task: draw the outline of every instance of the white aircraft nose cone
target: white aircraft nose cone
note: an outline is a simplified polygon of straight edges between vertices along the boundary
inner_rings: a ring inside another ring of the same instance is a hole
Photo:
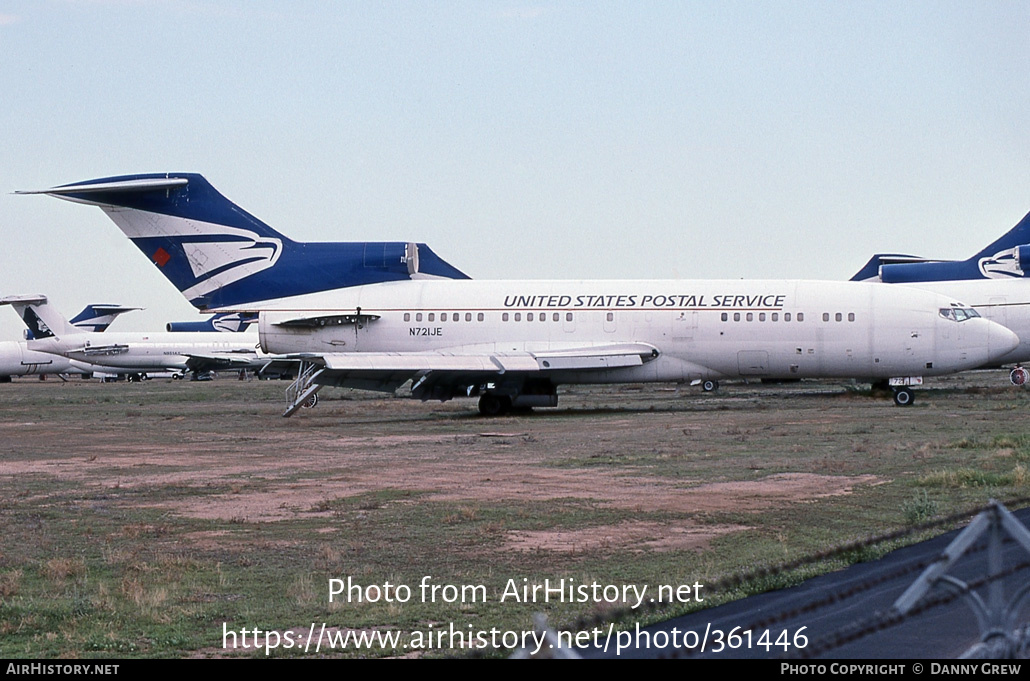
[[[1020,338],[1011,330],[995,322],[989,322],[988,339],[988,356],[990,362],[998,360],[1011,352],[1017,348],[1020,342]]]

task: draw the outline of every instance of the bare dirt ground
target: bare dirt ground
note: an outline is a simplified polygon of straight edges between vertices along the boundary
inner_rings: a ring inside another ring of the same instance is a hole
[[[949,406],[967,411],[982,403],[970,378],[943,384],[961,391],[924,391],[919,408],[899,409],[887,399],[853,396],[839,389],[802,386],[730,386],[720,396],[649,386],[584,389],[564,397],[561,409],[496,419],[478,418],[472,400],[438,404],[349,393],[342,399],[327,390],[321,406],[286,420],[278,417],[277,383],[238,383],[223,379],[213,388],[164,382],[144,386],[22,381],[2,389],[30,402],[26,409],[9,409],[0,420],[0,435],[6,455],[0,476],[45,475],[91,490],[187,485],[227,487],[228,492],[156,502],[152,505],[183,516],[209,520],[267,522],[332,515],[328,501],[384,490],[417,490],[423,500],[468,503],[578,499],[628,511],[691,514],[724,511],[751,513],[851,493],[857,488],[885,482],[875,474],[800,469],[762,474],[770,459],[754,447],[763,438],[789,451],[845,419],[871,431],[837,439],[834,446],[853,449],[875,429],[903,429],[951,418]],[[709,538],[747,529],[747,525],[697,528],[683,526],[668,534],[653,524],[628,522],[576,532],[514,532],[507,546],[556,550],[588,544],[631,545],[652,534],[651,548],[699,547]],[[655,475],[656,462],[704,460],[726,441],[744,444],[746,479],[716,480],[691,477],[687,466],[673,476]],[[202,402],[179,398],[180,391],[206,391]],[[1007,391],[996,372],[986,381]],[[37,398],[54,404],[30,405]],[[50,409],[64,415],[50,419]],[[256,406],[246,401],[258,394]]]
[[[152,615],[147,599],[181,603],[183,618],[210,601],[216,621],[238,621],[239,613],[215,608],[224,598],[250,613],[264,597],[241,586],[260,565],[296,608],[325,607],[321,579],[350,573],[380,582],[387,577],[415,582],[421,574],[449,574],[484,583],[501,583],[510,574],[619,576],[622,581],[691,583],[700,574],[717,576],[905,525],[904,504],[921,492],[939,514],[1022,489],[1020,436],[1029,393],[1006,384],[1006,373],[995,371],[933,381],[907,409],[842,384],[726,385],[716,395],[676,386],[603,386],[563,391],[558,409],[491,419],[479,417],[473,400],[438,404],[326,388],[319,407],[281,419],[283,383],[221,379],[201,385],[159,380],[138,384],[20,380],[0,387],[0,519],[18,527],[0,538],[0,574],[53,573],[51,556],[85,563],[78,575],[114,573],[92,602],[105,604],[109,591],[133,595],[144,617],[169,618],[168,611]],[[359,612],[345,624],[367,629],[429,616],[404,610]],[[928,475],[967,468],[996,476],[983,484],[921,487]],[[149,586],[144,579],[181,562],[205,575]],[[66,634],[73,654],[88,636]]]

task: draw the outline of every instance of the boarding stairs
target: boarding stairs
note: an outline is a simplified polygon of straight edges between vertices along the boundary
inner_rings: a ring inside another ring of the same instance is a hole
[[[301,361],[297,379],[286,389],[287,408],[281,416],[289,417],[302,408],[310,408],[315,406],[318,401],[317,393],[324,386],[314,382],[325,369],[322,365],[314,363]]]

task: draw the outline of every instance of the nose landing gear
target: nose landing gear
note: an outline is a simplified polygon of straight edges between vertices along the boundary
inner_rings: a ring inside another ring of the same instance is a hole
[[[909,387],[901,387],[893,389],[893,399],[895,404],[902,407],[911,406],[914,401],[914,393]]]

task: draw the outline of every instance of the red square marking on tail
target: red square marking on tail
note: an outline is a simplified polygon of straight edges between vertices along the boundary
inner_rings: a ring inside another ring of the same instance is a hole
[[[157,251],[153,255],[153,259],[158,266],[161,267],[165,266],[171,258],[171,256],[163,247],[159,247]]]

